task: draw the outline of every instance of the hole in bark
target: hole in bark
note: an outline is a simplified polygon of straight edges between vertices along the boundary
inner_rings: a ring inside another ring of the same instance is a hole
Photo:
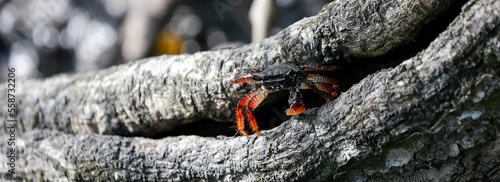
[[[235,124],[231,122],[218,122],[210,119],[206,119],[182,125],[172,131],[161,133],[151,137],[156,139],[165,137],[169,136],[192,135],[202,136],[207,137],[214,137],[220,135],[231,136],[235,136],[237,132]]]
[[[425,25],[421,27],[413,42],[393,50],[383,56],[372,58],[350,58],[349,62],[348,60],[341,61],[339,65],[341,69],[330,73],[321,71],[321,75],[327,76],[338,81],[341,86],[341,92],[345,92],[353,85],[360,82],[363,78],[380,70],[397,66],[404,61],[414,56],[419,52],[427,47],[440,33],[444,31],[453,20],[460,12],[462,6],[468,1],[460,0],[451,5],[450,8]],[[267,104],[263,104],[254,111],[255,116],[261,131],[270,129],[278,126],[283,122],[291,118],[284,113],[288,106],[287,99],[289,91],[284,92],[274,93],[267,97],[281,97],[277,101]],[[171,132],[165,133],[158,137],[183,135],[216,136],[220,135],[231,136],[239,135],[234,122],[218,122],[211,120],[203,120],[182,126]],[[319,107],[325,103],[325,100],[313,92],[308,90],[301,90],[307,108]],[[248,128],[249,134],[255,133]]]

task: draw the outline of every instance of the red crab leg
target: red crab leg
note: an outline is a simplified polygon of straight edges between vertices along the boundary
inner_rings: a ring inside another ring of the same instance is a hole
[[[312,82],[313,85],[320,90],[328,93],[334,98],[338,97],[338,85],[333,85],[333,87],[332,87],[329,85],[321,83],[316,82]]]
[[[301,66],[302,71],[307,71],[305,72],[310,71],[332,71],[338,69],[338,66],[333,66],[319,67],[309,66],[305,65],[307,66]]]
[[[289,99],[288,101],[290,106],[291,107],[286,110],[286,114],[289,115],[297,115],[303,113],[306,109],[302,100],[302,97],[300,92],[298,88],[291,88],[290,93]]]
[[[337,85],[337,82],[334,80],[327,77],[322,76],[313,74],[308,74],[306,78],[306,80],[307,80],[323,83],[335,85]]]
[[[238,78],[231,80],[232,83],[236,83],[240,84],[247,83],[256,82],[258,81],[252,78],[254,77],[244,77],[242,78]]]
[[[259,92],[255,94],[249,102],[248,107],[246,111],[247,115],[250,125],[255,132],[256,133],[261,136],[263,136],[263,134],[261,134],[258,128],[258,125],[254,116],[251,111],[252,111],[267,97],[267,93],[261,88],[260,88],[256,91]]]
[[[237,125],[238,129],[242,135],[248,136],[248,134],[245,130],[245,120],[244,116],[243,111],[242,109],[246,107],[253,97],[257,94],[262,91],[262,88],[258,88],[247,94],[240,100],[237,108],[236,111]]]
[[[333,98],[328,97],[330,96],[325,95],[320,91],[318,90],[318,86],[317,88],[315,82],[309,81],[304,81],[300,84],[304,84],[305,88],[308,89],[312,89],[313,91],[327,100],[327,102],[329,102],[333,100]],[[319,88],[322,89],[324,88]]]

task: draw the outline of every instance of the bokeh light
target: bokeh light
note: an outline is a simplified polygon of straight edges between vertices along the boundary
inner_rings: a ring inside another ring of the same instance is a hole
[[[214,49],[242,46],[251,42],[252,33],[251,29],[252,25],[249,20],[249,10],[253,1],[233,1],[225,0],[209,1],[187,0],[163,0],[153,1],[131,0],[87,0],[83,1],[71,0],[24,0],[22,1],[0,1],[0,81],[4,82],[6,78],[6,67],[16,67],[19,79],[45,78],[63,72],[81,72],[97,70],[142,58],[164,54],[175,54],[192,53]],[[303,17],[315,15],[328,0],[274,0],[275,7],[271,10],[277,15],[270,18],[271,27],[267,31],[270,37]]]

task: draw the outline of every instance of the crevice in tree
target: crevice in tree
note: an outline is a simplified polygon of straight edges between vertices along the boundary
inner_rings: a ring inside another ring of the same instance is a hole
[[[468,1],[465,0],[458,0],[452,4],[449,8],[419,28],[419,32],[409,44],[399,47],[382,56],[370,58],[354,58],[348,57],[338,63],[341,69],[331,72],[319,72],[320,74],[339,81],[341,93],[346,91],[353,85],[361,81],[363,78],[380,70],[394,67],[400,64],[404,61],[414,56],[423,49],[427,48],[432,41],[442,32],[446,29],[451,22],[458,16],[461,11],[461,7]],[[271,94],[268,97],[254,112],[260,131],[271,129],[278,126],[283,122],[287,121],[291,117],[284,114],[288,106],[287,100],[289,91],[283,91]],[[234,122],[219,122],[211,120],[202,120],[181,126],[174,131],[162,133],[155,136],[152,138],[160,138],[168,136],[195,135],[210,137],[220,136],[218,135],[232,136],[239,135]],[[308,90],[301,90],[307,108],[319,107],[325,104],[325,100],[312,91]],[[254,134],[250,127],[248,127],[249,134]],[[272,97],[279,97],[279,99],[274,98],[270,99]]]
[[[428,23],[419,28],[419,32],[409,44],[399,47],[382,56],[370,58],[348,58],[339,65],[343,68],[335,73],[332,77],[338,80],[342,86],[341,88],[341,92],[348,90],[352,85],[357,83],[367,76],[380,70],[394,67],[406,60],[414,56],[419,52],[427,48],[432,41],[442,32],[446,29],[451,22],[458,16],[461,11],[461,7],[468,1],[460,0],[452,4],[447,10],[443,12]]]
[[[206,119],[198,121],[192,123],[181,125],[177,128],[175,130],[154,135],[151,138],[157,139],[169,136],[194,135],[208,137],[214,137],[220,135],[229,136],[233,136],[237,135],[237,129],[235,124],[231,122],[219,122],[209,119]]]

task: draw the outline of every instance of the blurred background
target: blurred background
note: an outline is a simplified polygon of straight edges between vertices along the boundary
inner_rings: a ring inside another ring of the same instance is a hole
[[[275,34],[289,25],[303,18],[317,14],[328,0],[170,0],[6,0],[0,0],[0,81],[5,83],[7,75],[7,67],[16,67],[16,79],[26,79],[45,78],[63,72],[83,72],[97,70],[142,58],[165,54],[182,54],[221,48],[240,46]]]

